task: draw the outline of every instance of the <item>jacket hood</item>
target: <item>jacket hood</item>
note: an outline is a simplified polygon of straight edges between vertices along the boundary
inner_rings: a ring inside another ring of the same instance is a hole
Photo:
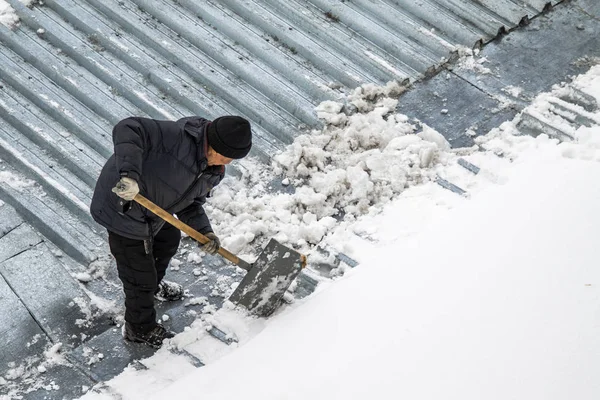
[[[195,116],[181,118],[177,122],[178,126],[186,132],[198,140],[203,140],[205,136],[206,127],[209,121],[204,118]]]
[[[178,120],[177,124],[184,132],[193,137],[197,145],[197,158],[201,164],[201,168],[203,169],[207,167],[206,160],[207,144],[206,133],[208,125],[211,122],[201,117],[194,116],[190,117],[185,117]]]

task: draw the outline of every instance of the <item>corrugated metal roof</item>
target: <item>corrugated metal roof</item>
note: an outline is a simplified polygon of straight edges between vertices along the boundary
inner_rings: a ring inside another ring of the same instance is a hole
[[[364,83],[382,84],[391,80],[415,80],[436,70],[455,54],[457,46],[476,47],[494,38],[499,31],[509,30],[545,9],[546,1],[389,0],[383,1],[251,1],[131,0],[45,1],[28,9],[17,0],[8,0],[22,19],[21,25],[11,30],[0,25],[0,201],[0,226],[0,301],[11,312],[0,317],[6,344],[0,352],[0,366],[40,353],[49,342],[75,347],[68,360],[82,369],[64,367],[65,381],[87,386],[118,374],[127,363],[141,355],[124,350],[116,330],[110,329],[88,341],[96,333],[74,324],[79,315],[71,300],[93,293],[107,294],[100,278],[86,284],[86,294],[70,280],[68,272],[95,271],[86,265],[100,254],[107,254],[104,232],[90,218],[88,208],[95,180],[106,158],[112,154],[111,125],[130,114],[172,119],[196,113],[211,118],[228,112],[245,115],[253,121],[257,136],[254,154],[267,158],[307,128],[320,126],[312,109],[323,100],[339,98],[346,91]],[[105,362],[92,365],[84,355],[88,345],[108,356]],[[203,283],[193,287],[194,296],[208,296],[210,287]],[[545,121],[535,114],[524,127],[533,131]],[[191,323],[177,310],[179,329]],[[110,287],[117,280],[115,268],[108,269]],[[211,280],[225,276],[219,266]],[[576,101],[597,107],[578,94]],[[554,112],[569,108],[559,101]],[[96,329],[106,329],[106,324],[95,322]],[[75,390],[62,383],[65,393]],[[304,289],[310,294],[317,282]],[[61,257],[60,249],[71,257]]]
[[[340,98],[343,93],[364,83],[383,84],[391,80],[412,81],[433,73],[456,54],[457,46],[476,47],[494,38],[500,31],[509,30],[559,1],[531,0],[424,0],[344,1],[322,0],[300,1],[253,0],[235,1],[147,0],[47,0],[26,8],[19,0],[8,0],[22,21],[13,30],[0,25],[0,113],[0,156],[5,170],[38,183],[35,187],[17,188],[2,183],[0,196],[30,220],[38,229],[80,262],[86,263],[95,258],[94,248],[101,241],[85,233],[97,228],[87,213],[93,186],[105,159],[112,153],[110,134],[113,123],[129,115],[146,115],[157,118],[173,119],[194,114],[212,118],[225,114],[241,114],[253,121],[256,133],[254,154],[266,159],[307,128],[320,127],[313,108],[323,100]]]

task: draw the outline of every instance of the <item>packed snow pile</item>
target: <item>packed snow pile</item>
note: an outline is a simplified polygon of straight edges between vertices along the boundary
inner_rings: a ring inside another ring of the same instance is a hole
[[[357,89],[347,102],[357,111],[349,116],[342,112],[345,104],[325,101],[317,109],[318,115],[328,123],[327,127],[319,133],[298,137],[286,152],[275,157],[276,174],[283,172],[292,185],[300,187],[299,200],[308,199],[298,204],[297,211],[303,214],[310,212],[318,218],[341,216],[353,219],[368,212],[371,206],[387,202],[411,184],[423,183],[431,178],[429,168],[438,161],[440,151],[448,150],[450,146],[442,136],[431,130],[415,135],[416,126],[410,123],[405,115],[396,113],[397,100],[389,97],[390,92],[401,92],[401,87],[393,86],[384,88],[362,87]]]
[[[6,0],[0,0],[0,23],[10,28],[14,27],[19,23],[19,19],[14,10]],[[35,0],[19,0],[26,6],[30,6]]]
[[[326,128],[299,137],[286,151],[274,157],[273,166],[264,167],[246,160],[242,162],[245,172],[241,180],[230,179],[216,188],[206,207],[217,233],[224,238],[223,245],[235,253],[252,254],[256,243],[264,243],[264,239],[272,237],[307,254],[312,262],[324,261],[315,250],[316,245],[351,254],[353,249],[332,237],[338,232],[346,230],[363,216],[376,214],[391,200],[409,188],[433,182],[439,174],[453,179],[457,159],[463,156],[471,156],[478,160],[482,157],[481,149],[509,156],[532,144],[533,138],[519,134],[520,116],[477,140],[478,147],[454,150],[438,132],[398,112],[398,96],[404,89],[393,82],[383,88],[368,85],[358,88],[343,102],[324,102],[316,110],[326,124]],[[553,92],[542,95],[523,113],[547,114],[551,103],[578,87],[587,88],[597,85],[598,67],[594,67],[587,75],[580,77],[571,85],[558,85]],[[589,132],[590,128],[584,126],[576,130],[564,127],[576,141],[558,145],[564,152],[583,147],[588,159],[596,156],[598,138]],[[578,111],[597,123],[600,117],[579,107]],[[277,177],[283,177],[283,190],[272,191]],[[466,186],[477,183],[470,178]],[[503,160],[494,160],[495,164],[502,164]],[[490,171],[484,172],[491,180]]]
[[[405,89],[394,82],[383,87],[366,85],[355,90],[345,102],[324,102],[317,109],[318,114],[327,124],[323,130],[300,136],[286,151],[274,157],[273,165],[266,167],[247,161],[241,163],[247,172],[240,180],[231,179],[216,188],[206,207],[216,232],[224,238],[223,245],[234,253],[252,252],[251,244],[257,238],[272,237],[303,252],[317,256],[311,252],[316,244],[322,243],[340,222],[353,222],[362,215],[375,212],[408,187],[432,181],[436,178],[436,168],[457,158],[444,137],[429,127],[418,125],[396,111],[397,96]],[[277,192],[271,190],[276,177],[283,177],[283,189]]]
[[[0,23],[8,27],[14,26],[19,20],[15,13],[13,8],[4,0],[0,0]]]
[[[473,71],[480,74],[490,74],[493,72],[488,68],[483,65],[488,61],[486,57],[478,57],[480,50],[478,49],[471,49],[463,46],[459,46],[458,50],[460,58],[458,64],[458,70],[468,70]]]

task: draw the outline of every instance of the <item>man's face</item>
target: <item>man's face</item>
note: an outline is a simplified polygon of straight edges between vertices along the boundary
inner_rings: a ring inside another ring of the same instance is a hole
[[[213,149],[210,147],[208,148],[207,157],[207,161],[209,166],[222,165],[226,165],[232,162],[234,160],[231,158],[229,158],[222,155],[218,153]]]

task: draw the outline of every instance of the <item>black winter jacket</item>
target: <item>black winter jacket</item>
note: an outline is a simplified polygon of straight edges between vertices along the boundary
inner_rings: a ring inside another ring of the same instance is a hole
[[[142,240],[149,239],[157,233],[164,224],[163,220],[135,202],[125,202],[111,191],[122,175],[137,180],[142,195],[193,228],[204,234],[213,230],[203,208],[209,191],[222,180],[225,170],[224,166],[208,166],[206,156],[207,143],[206,136],[206,127],[211,122],[199,117],[189,117],[174,121],[163,121],[144,118],[132,117],[120,121],[113,130],[114,153],[108,160],[102,170],[96,185],[91,204],[90,210],[94,220],[110,231],[129,238]]]

